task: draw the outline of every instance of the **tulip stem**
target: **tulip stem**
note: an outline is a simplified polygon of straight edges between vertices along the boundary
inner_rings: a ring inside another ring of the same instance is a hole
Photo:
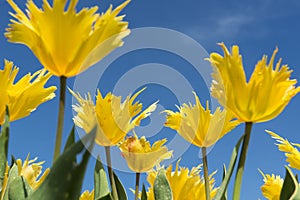
[[[56,137],[54,153],[53,162],[53,164],[58,157],[59,157],[60,153],[61,145],[62,141],[62,137],[64,120],[65,103],[66,89],[66,82],[67,78],[63,76],[61,76],[60,79],[60,87],[59,106],[58,115],[57,128]]]
[[[233,195],[233,200],[239,200],[240,198],[241,188],[243,175],[246,158],[248,148],[250,139],[251,131],[253,123],[251,122],[246,122],[245,125],[245,136],[244,136],[242,148],[241,153],[238,164],[238,166],[235,179]]]
[[[205,192],[206,200],[210,200],[210,192],[209,183],[208,170],[207,157],[206,152],[206,148],[204,147],[201,148],[202,152],[202,160],[203,164],[204,176]]]
[[[105,147],[106,157],[107,165],[108,169],[109,177],[111,185],[112,191],[113,200],[118,200],[118,196],[116,186],[114,177],[113,172],[112,164],[111,160],[110,147],[108,146]]]
[[[137,172],[136,174],[136,178],[135,191],[135,200],[138,200],[139,192],[139,185],[140,177],[140,173]]]

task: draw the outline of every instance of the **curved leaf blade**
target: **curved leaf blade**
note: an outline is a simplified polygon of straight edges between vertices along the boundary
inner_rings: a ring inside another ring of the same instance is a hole
[[[4,179],[7,162],[8,145],[9,137],[10,124],[9,121],[9,113],[8,106],[6,106],[6,110],[5,121],[3,125],[1,130],[0,141],[0,188],[2,188],[3,181]]]
[[[165,174],[165,170],[163,168],[159,170],[156,178],[154,182],[154,192],[155,200],[172,200],[172,192],[169,183]]]
[[[289,167],[285,166],[286,170],[286,173],[283,185],[281,191],[280,196],[280,200],[289,200],[291,199],[296,200],[300,200],[300,197],[299,184],[296,178]]]
[[[71,200],[78,200],[80,196],[80,192],[86,168],[90,155],[89,151],[85,149],[84,144],[90,144],[89,149],[93,148],[96,129],[93,129],[92,132],[83,137],[82,140],[72,145],[56,160],[51,169],[50,172],[45,180],[41,185],[29,198],[31,200],[39,200],[41,199],[46,200],[50,200],[57,199],[62,200],[66,199]],[[77,155],[84,152],[81,162],[78,163],[74,162]]]
[[[244,137],[244,134],[238,141],[233,150],[232,153],[230,160],[230,163],[229,163],[227,172],[223,179],[223,180],[219,189],[215,197],[215,200],[221,200],[223,199],[225,194],[230,180],[235,166],[238,154],[238,151],[241,143]]]
[[[98,157],[96,161],[94,173],[94,193],[95,199],[101,199],[101,198],[106,196],[109,194],[110,194],[109,184],[107,178],[106,173],[103,166],[102,162],[100,161],[100,157]]]

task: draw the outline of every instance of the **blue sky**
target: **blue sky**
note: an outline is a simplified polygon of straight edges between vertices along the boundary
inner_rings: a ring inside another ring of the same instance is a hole
[[[224,41],[227,46],[238,44],[243,57],[243,62],[248,78],[256,63],[264,54],[271,55],[276,46],[280,49],[277,58],[282,57],[284,64],[288,64],[294,71],[291,77],[300,80],[300,41],[299,36],[300,2],[296,0],[285,1],[281,0],[251,1],[201,1],[191,0],[181,1],[177,0],[169,1],[151,0],[153,1],[132,1],[123,11],[130,28],[151,27],[161,27],[176,30],[192,38],[204,47],[209,54],[214,51],[221,52],[216,43]],[[254,125],[247,159],[241,199],[263,199],[259,188],[263,183],[262,178],[257,169],[261,169],[264,173],[274,173],[284,176],[285,157],[278,150],[270,136],[264,132],[265,128],[271,130],[293,142],[300,142],[300,132],[297,128],[300,99],[299,95],[294,98],[283,112],[275,119],[271,121]],[[51,166],[56,127],[56,122],[58,99],[56,98],[42,105],[29,117],[12,123],[12,129],[9,147],[12,154],[17,158],[25,158],[29,151],[32,157],[38,156],[40,160],[46,160],[45,167]],[[105,93],[116,88],[116,82],[136,66],[151,63],[160,63],[176,70],[188,80],[194,89],[199,95],[203,103],[210,98],[202,78],[189,62],[169,52],[152,49],[143,49],[126,54],[115,60],[103,74],[97,86]],[[20,67],[19,78],[29,72],[34,72],[42,67],[29,49],[22,45],[10,44],[0,33],[0,58],[12,60],[16,65]],[[234,145],[243,132],[243,125],[240,125],[216,144],[209,153],[208,159],[210,172],[217,170],[216,181],[216,186],[219,186],[222,173],[222,163],[228,164],[230,155]],[[161,108],[174,109],[178,99],[170,87],[177,87],[176,82],[168,87],[148,82],[146,91],[139,98],[146,106],[160,98]],[[171,142],[175,137],[177,133],[166,128],[161,129],[158,134],[147,133],[147,127],[153,128],[154,117],[142,124],[146,127],[137,130],[139,135],[147,135],[151,141],[167,137]],[[200,164],[199,151],[196,147],[190,146],[185,152],[182,157],[181,165],[189,167]],[[85,1],[81,0],[78,7],[99,5],[100,12],[106,10],[110,4],[117,5],[122,1],[105,1],[93,0]],[[0,29],[3,34],[9,21],[8,11],[12,10],[6,2],[2,2],[0,8]],[[64,135],[65,139],[72,126],[71,94],[67,94],[67,103]],[[94,159],[91,158],[84,185],[84,189],[93,189],[93,171]],[[134,175],[118,171],[127,188],[134,185]],[[48,85],[58,85],[58,78],[54,77],[49,81]],[[155,115],[160,123],[165,118],[156,111]],[[73,88],[75,77],[68,80],[68,87]],[[24,0],[19,0],[15,2],[24,9]],[[137,77],[133,82],[145,77]],[[89,70],[95,70],[98,65]],[[132,198],[131,192],[129,191],[130,198]],[[116,166],[120,161],[115,162]]]

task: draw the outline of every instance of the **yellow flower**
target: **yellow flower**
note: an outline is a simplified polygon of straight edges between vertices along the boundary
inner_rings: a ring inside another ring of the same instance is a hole
[[[292,72],[287,65],[281,65],[281,58],[277,63],[274,70],[274,60],[278,49],[275,50],[268,64],[267,61],[267,56],[263,56],[261,60],[257,63],[253,73],[249,81],[247,82],[242,62],[242,58],[239,52],[239,46],[233,46],[230,53],[224,44],[220,44],[224,52],[224,57],[217,53],[212,53],[209,59],[214,69],[212,76],[214,80],[211,88],[213,97],[217,98],[222,105],[233,113],[240,121],[247,122],[262,122],[270,120],[279,115],[292,98],[294,96],[300,91],[300,87],[295,88],[296,80],[290,78]]]
[[[135,94],[131,97],[129,96],[121,103],[121,96],[116,96],[109,92],[104,98],[99,90],[96,99],[96,104],[95,106],[89,93],[84,99],[80,94],[77,94],[70,90],[70,91],[77,100],[79,104],[73,105],[74,111],[78,113],[73,119],[75,124],[79,127],[85,130],[86,133],[88,133],[97,125],[97,130],[96,141],[99,145],[104,146],[113,146],[120,142],[125,136],[125,135],[135,127],[140,125],[140,121],[145,118],[149,116],[156,108],[157,101],[151,105],[146,109],[142,112],[142,104],[138,102],[134,102],[136,98],[144,89],[142,89]]]
[[[178,106],[179,112],[175,112],[168,110],[164,111],[167,113],[167,118],[165,124],[168,127],[177,131],[184,139],[193,144],[199,147],[209,147],[215,143],[227,133],[237,126],[240,123],[236,120],[233,120],[230,114],[225,110],[221,110],[219,106],[212,115],[207,101],[206,109],[204,109],[199,100],[199,99],[195,92],[194,94],[196,101],[196,105],[188,104],[183,104],[180,108]]]
[[[79,200],[94,200],[94,190],[93,190],[90,192],[86,190],[87,191],[83,191],[85,192],[81,194],[83,195],[81,195]]]
[[[98,7],[84,8],[76,13],[76,6],[79,0],[53,0],[53,4],[52,8],[47,0],[43,1],[43,8],[38,8],[32,0],[28,0],[26,14],[15,4],[13,0],[7,0],[16,13],[9,13],[16,19],[12,19],[5,35],[10,42],[19,43],[23,44],[29,47],[45,68],[55,75],[69,77],[75,76],[100,60],[113,50],[123,44],[122,39],[129,34],[128,23],[123,21],[124,16],[117,16],[120,12],[129,2],[128,0],[114,10],[112,10],[112,6],[104,13],[100,15],[97,13]]]
[[[45,162],[40,162],[36,163],[34,162],[38,159],[29,160],[29,154],[23,164],[21,160],[20,159],[16,160],[16,165],[18,173],[18,176],[22,176],[27,182],[31,187],[34,190],[38,188],[45,179],[48,174],[51,171],[48,167],[42,175],[41,176],[42,167],[41,165]],[[10,167],[7,164],[4,176],[3,184],[1,190],[1,200],[3,199],[7,187],[9,176]]]
[[[201,178],[199,174],[201,165],[192,168],[190,172],[188,168],[179,167],[179,160],[176,165],[175,171],[172,172],[172,164],[166,170],[166,176],[170,185],[172,192],[173,200],[192,200],[190,199],[205,200],[206,198],[205,191],[205,187],[203,178]],[[148,175],[147,180],[150,185],[150,187],[147,193],[148,197],[148,200],[154,200],[154,192],[153,190],[154,186],[154,182],[158,172],[156,171],[151,171]],[[210,188],[210,194],[211,200],[215,196],[217,192],[217,188],[214,188],[215,179],[211,177],[215,174],[211,174],[209,178]]]
[[[54,86],[47,88],[43,88],[51,76],[51,74],[46,72],[46,70],[40,70],[32,75],[29,73],[23,77],[16,83],[14,83],[19,69],[12,64],[14,63],[5,60],[4,65],[5,65],[3,70],[0,70],[0,92],[1,90],[0,99],[0,125],[4,124],[4,120],[6,105],[9,107],[10,117],[10,121],[14,121],[27,116],[33,111],[42,103],[51,99],[55,97],[54,91],[56,90],[56,87]]]
[[[270,175],[268,174],[264,175],[261,171],[261,173],[263,176],[264,185],[260,187],[263,194],[263,196],[269,200],[278,200],[280,199],[280,195],[283,184],[283,180],[279,175],[275,176],[274,174]]]
[[[167,141],[166,139],[156,141],[151,147],[150,143],[146,139],[144,136],[139,139],[134,133],[134,136],[126,138],[126,139],[119,144],[119,147],[122,153],[122,156],[125,158],[130,169],[135,172],[146,172],[150,170],[156,165],[158,164],[165,159],[169,159],[172,155],[172,151],[168,151],[167,147],[162,145],[164,145]]]
[[[296,144],[292,143],[292,144],[286,139],[284,139],[278,135],[271,131],[266,130],[266,132],[270,134],[278,143],[277,145],[280,151],[285,152],[286,160],[289,164],[290,167],[300,170],[300,153],[296,147],[293,146],[295,146],[300,147],[300,144]]]
[[[36,163],[34,162],[38,159],[36,158],[32,160],[29,160],[29,154],[23,164],[21,159],[16,160],[16,163],[18,168],[18,172],[19,176],[23,176],[32,188],[35,189],[39,187],[42,182],[43,182],[50,171],[50,170],[48,167],[42,175],[41,174],[42,170],[42,166],[41,166],[44,162],[44,161]],[[41,177],[37,180],[37,178],[41,175]]]

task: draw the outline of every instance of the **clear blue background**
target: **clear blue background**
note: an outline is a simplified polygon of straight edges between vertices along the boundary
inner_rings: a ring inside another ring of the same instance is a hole
[[[152,0],[154,1],[133,1],[123,11],[131,28],[145,27],[149,26],[170,28],[181,32],[191,37],[200,43],[209,53],[215,51],[220,52],[220,48],[215,44],[222,41],[228,46],[235,44],[239,44],[243,58],[243,62],[248,78],[256,63],[263,54],[271,55],[275,47],[279,47],[278,58],[282,56],[284,64],[288,64],[293,70],[292,78],[300,79],[300,41],[299,37],[300,31],[299,23],[300,19],[300,2],[296,0],[285,1],[281,0],[253,1],[201,1],[191,0],[181,1],[177,0],[169,1]],[[260,188],[263,183],[258,167],[264,172],[278,174],[284,177],[285,156],[278,151],[273,139],[263,130],[267,129],[272,130],[293,142],[300,142],[300,132],[298,127],[300,106],[300,97],[296,96],[282,113],[275,119],[269,122],[254,125],[247,159],[241,199],[263,199]],[[46,160],[45,167],[51,166],[55,138],[58,97],[42,105],[29,117],[12,123],[11,134],[9,146],[10,152],[17,158],[25,159],[28,153],[33,157],[39,156],[39,160]],[[100,89],[105,93],[112,89],[117,77],[116,73],[122,73],[136,65],[151,62],[163,63],[179,69],[179,71],[189,77],[194,86],[201,81],[193,72],[192,68],[178,58],[163,52],[148,50],[129,55],[126,62],[117,61],[99,84]],[[0,58],[11,60],[20,67],[19,78],[29,72],[33,72],[43,67],[27,47],[6,42],[5,37],[1,33],[0,38]],[[217,143],[209,154],[209,172],[218,171],[216,175],[216,186],[220,185],[223,163],[228,164],[230,155],[234,145],[243,132],[243,125],[241,125]],[[154,85],[148,85],[148,89],[139,99],[147,105],[159,98],[164,108],[175,109],[176,100],[167,89]],[[181,165],[189,167],[195,166],[201,162],[198,155],[198,148],[191,146],[182,157]],[[0,32],[4,33],[10,18],[8,11],[12,10],[6,2],[0,2]],[[122,1],[104,1],[92,0],[86,1],[80,0],[78,7],[98,5],[101,12],[108,8],[109,4],[118,5]],[[64,141],[72,126],[71,96],[67,93],[67,102],[64,135]],[[83,188],[91,190],[93,186],[93,168],[95,161],[93,157],[89,164]],[[134,187],[134,178],[132,174],[117,172],[128,189]],[[165,128],[154,139],[167,137],[172,138],[176,132]],[[58,85],[59,79],[54,76],[47,85]],[[74,77],[68,80],[68,86],[73,88]],[[17,4],[24,9],[24,0],[17,0]],[[202,102],[205,102],[209,95],[205,93],[201,97]],[[202,90],[201,83],[193,89],[198,92]],[[115,68],[120,64],[124,64],[120,70]],[[132,193],[128,191],[129,199],[133,198]],[[144,124],[150,123],[147,119]],[[41,5],[40,0],[36,4]]]

